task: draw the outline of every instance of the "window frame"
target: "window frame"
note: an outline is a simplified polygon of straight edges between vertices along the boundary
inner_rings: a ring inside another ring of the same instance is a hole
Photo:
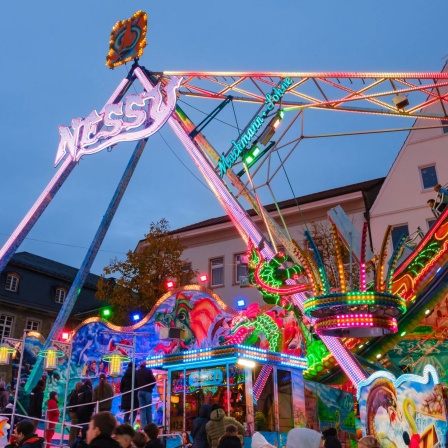
[[[180,273],[181,279],[180,277],[179,282],[180,286],[184,286],[189,284],[190,282],[191,284],[191,279],[186,281],[184,281],[184,275],[187,271],[191,271],[192,269],[192,263],[190,262],[182,265],[180,269],[181,275]]]
[[[225,279],[224,274],[225,276],[224,261],[225,260],[224,256],[218,256],[220,257],[216,257],[209,259],[209,264],[210,282],[210,286],[211,288],[215,288],[224,287],[225,285]],[[214,268],[217,269],[222,269],[222,284],[213,284],[213,269],[214,271],[213,265],[213,261],[215,261],[216,260],[222,260],[221,265],[222,266],[216,267]]]
[[[54,297],[54,302],[61,305],[64,304],[65,300],[66,300],[68,291],[67,288],[59,286],[57,288],[56,286]],[[60,301],[60,297],[58,297],[58,291],[62,291],[64,292],[64,296],[62,302]]]
[[[437,170],[436,163],[432,163],[421,166],[418,167],[422,191],[431,191],[434,187],[436,185],[439,183]],[[436,178],[436,184],[435,184],[431,186],[425,187],[422,170],[430,167],[434,167],[435,174]]]
[[[234,285],[240,285],[240,276],[238,276],[238,267],[243,265],[245,264],[246,266],[246,278],[248,275],[248,263],[243,263],[237,261],[238,257],[243,257],[241,256],[247,257],[247,252],[241,252],[243,253],[238,253],[234,254],[234,269],[233,273],[234,277]]]
[[[31,331],[40,332],[41,327],[42,325],[42,321],[37,319],[31,318],[27,318],[25,328],[27,331]],[[28,328],[29,324],[29,323],[33,323],[37,324],[37,329],[32,328]]]
[[[398,242],[394,242],[393,233],[393,231],[394,229],[406,226],[407,228],[407,236],[409,236],[410,235],[409,230],[409,224],[407,223],[400,223],[402,224],[397,224],[392,226],[391,234],[391,238],[390,240],[392,245],[392,249],[393,251],[395,247],[397,243]]]
[[[4,341],[4,338],[11,337],[13,334],[16,317],[15,315],[6,313],[0,313],[0,320],[10,318],[11,322],[10,326],[4,326],[6,325],[0,323],[0,341]],[[8,334],[6,335],[4,331],[4,328],[9,328],[10,330]]]
[[[5,285],[5,290],[10,292],[17,293],[18,293],[20,282],[20,275],[15,272],[10,272],[6,274]],[[15,279],[15,282],[12,282],[12,285],[16,285],[14,289],[10,288],[8,288],[8,283],[9,279]]]
[[[441,129],[443,134],[448,134],[448,119],[442,119],[440,120],[442,128]]]

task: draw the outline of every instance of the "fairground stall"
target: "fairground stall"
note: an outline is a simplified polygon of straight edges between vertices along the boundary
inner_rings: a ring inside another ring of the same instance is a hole
[[[118,327],[100,318],[87,319],[73,334],[71,360],[61,357],[56,371],[67,373],[52,380],[51,387],[63,396],[67,378],[70,391],[77,381],[89,379],[96,385],[100,373],[105,373],[118,395],[120,387],[120,378],[127,365],[122,365],[118,372],[112,370],[112,359],[121,355],[127,362],[134,361],[137,367],[143,362],[156,374],[158,382],[153,392],[153,420],[167,433],[180,433],[190,430],[202,404],[221,404],[228,415],[243,423],[248,438],[256,431],[261,431],[271,443],[284,445],[286,433],[293,427],[307,426],[320,430],[332,426],[337,428],[345,448],[355,439],[355,419],[352,394],[304,379],[313,376],[305,356],[305,339],[310,336],[304,332],[294,312],[268,305],[261,309],[255,304],[244,310],[236,311],[226,306],[215,293],[200,286],[190,285],[180,290],[169,292],[159,300],[153,311],[131,327]],[[124,417],[120,408],[121,397],[114,398],[113,411],[120,420]],[[179,439],[168,438],[168,444],[179,445]]]

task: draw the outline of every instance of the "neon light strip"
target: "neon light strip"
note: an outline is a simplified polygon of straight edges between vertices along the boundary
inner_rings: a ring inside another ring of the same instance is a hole
[[[443,94],[445,95],[438,96],[430,100],[428,100],[418,105],[411,108],[406,109],[408,113],[412,113],[417,110],[428,107],[430,105],[439,102],[444,102],[447,98],[448,94]],[[427,88],[432,88],[429,86],[424,86]],[[442,83],[440,84],[444,84],[446,83]]]
[[[375,289],[379,292],[384,292],[385,288],[383,280],[385,259],[387,255],[387,249],[388,245],[391,235],[392,230],[392,226],[389,225],[386,230],[383,240],[379,256],[378,264],[378,268],[376,276],[376,287]]]
[[[406,236],[403,235],[398,242],[395,247],[390,260],[389,267],[388,271],[386,275],[385,286],[385,290],[390,293],[392,292],[392,277],[397,263],[406,239]]]
[[[445,241],[441,249],[440,250],[425,266],[414,279],[414,289],[419,281],[420,281],[425,274],[429,272],[431,268],[435,265],[440,258],[447,253],[448,249],[448,241]]]
[[[305,301],[304,306],[304,312],[308,315],[313,313],[313,311],[325,309],[331,306],[343,306],[352,307],[356,305],[376,305],[379,307],[395,307],[402,313],[406,313],[406,302],[402,297],[388,293],[380,293],[373,291],[367,291],[365,292],[333,293],[328,295],[310,298]]]
[[[395,106],[388,104],[383,101],[377,100],[376,98],[394,94],[394,91],[390,92],[382,92],[374,94],[369,94],[365,95],[357,91],[348,88],[342,85],[337,85],[333,83],[333,87],[338,87],[339,90],[350,93],[350,95],[346,96],[335,102],[327,101],[319,101],[319,106],[329,106],[333,104],[335,109],[341,109],[340,104],[344,105],[347,103],[355,101],[363,101],[370,102],[374,104],[382,107],[387,110],[396,112],[397,110]],[[327,80],[328,84],[330,82]]]
[[[354,357],[343,344],[341,340],[338,338],[321,335],[320,337],[342,369],[347,375],[356,388],[360,381],[366,379],[367,375],[358,362]],[[350,353],[351,356],[347,356],[347,352]]]
[[[434,93],[430,90],[427,90],[428,86],[425,86],[425,88],[421,88],[421,86],[418,86],[416,87],[412,84],[403,79],[402,79],[399,81],[400,83],[412,88],[412,90],[418,90],[422,93],[426,94],[429,97],[433,97],[437,99],[438,101],[440,98],[440,96]],[[425,104],[427,103],[422,103]]]
[[[365,314],[361,314],[359,315],[340,315],[322,319],[318,319],[315,323],[315,330],[317,334],[321,335],[328,331],[347,328],[347,329],[351,329],[363,327],[368,328],[375,328],[386,329],[395,334],[398,330],[398,325],[395,318],[381,318]]]
[[[367,228],[367,223],[365,222],[363,226],[362,238],[361,243],[360,266],[360,288],[362,292],[365,292],[367,288],[366,287],[366,262],[365,258],[366,254],[366,250]]]
[[[76,165],[76,163],[70,158],[66,158],[56,173],[28,212],[3,246],[0,251],[0,272],[2,272],[18,248],[22,243],[37,221],[65,181]]]
[[[319,295],[319,286],[317,280],[315,276],[315,272],[313,271],[312,266],[315,266],[317,272],[317,267],[304,255],[302,250],[300,246],[293,240],[291,241],[294,255],[296,256],[298,260],[301,264],[305,271],[305,273],[309,280],[312,286],[314,293],[313,295]]]
[[[263,366],[253,386],[253,393],[257,400],[259,399],[268,379],[270,374],[273,369],[273,366],[267,365],[263,365]]]
[[[376,98],[408,93],[421,91],[422,87],[418,86],[417,87],[400,89],[388,91],[365,95],[360,92],[367,90],[365,88],[358,91],[345,87],[339,84],[333,83],[325,79],[323,81],[342,91],[350,92],[351,94],[337,101],[333,101],[319,102],[320,105],[334,105],[335,109],[340,104],[344,104],[353,101],[359,101],[364,100],[381,106],[390,110],[396,111],[396,107],[375,99]],[[410,115],[413,111],[421,109],[428,105],[427,101],[411,109],[409,108],[405,110]],[[445,81],[439,84],[431,84],[424,86],[426,88],[434,88],[448,85]],[[446,94],[442,97],[438,97],[431,102],[442,101],[446,98]],[[378,83],[373,83],[372,87],[377,84]],[[386,81],[384,78],[382,82]]]
[[[298,104],[284,99],[283,104],[285,110],[291,110],[309,108],[319,108],[336,110],[341,111],[351,111],[359,113],[371,113],[383,115],[400,116],[408,116],[419,117],[427,119],[439,120],[445,116],[441,115],[436,116],[428,114],[413,113],[425,107],[425,102],[405,111],[399,111],[393,106],[387,103],[374,98],[394,95],[399,93],[418,92],[436,86],[446,86],[448,83],[444,82],[436,83],[424,86],[416,86],[383,92],[370,94],[367,95],[362,93],[384,82],[387,82],[387,78],[377,78],[369,85],[357,91],[345,87],[339,82],[332,82],[327,78],[317,78],[319,81],[324,82],[336,89],[351,93],[339,99],[335,99],[327,101],[321,101],[294,89],[307,81],[316,79],[306,77],[295,83],[289,91],[292,96],[296,96],[306,100],[309,104]],[[199,77],[198,81],[206,80],[219,86],[225,86],[225,88],[217,91],[205,90],[203,88],[201,93],[194,93],[199,89],[191,83],[196,79],[190,76],[187,81],[183,84],[188,90],[183,90],[182,95],[204,98],[226,99],[224,93],[229,91],[233,86],[248,78],[243,77],[229,85],[217,78],[205,75]],[[372,111],[340,106],[355,101],[363,101],[372,103],[382,108],[383,110]],[[235,87],[235,91],[247,96],[248,98],[234,97],[234,101],[251,102],[260,104],[260,100],[255,98],[252,92],[244,90]],[[260,89],[255,81],[263,82],[271,86],[276,85],[259,76],[255,76],[251,78],[255,85]],[[439,101],[448,102],[445,97],[440,97]],[[403,78],[399,78],[395,82],[401,82]]]
[[[331,221],[331,231],[334,243],[336,254],[336,259],[338,267],[340,288],[341,292],[346,292],[346,283],[344,269],[342,260],[341,247],[340,242],[338,236],[337,229],[334,223]]]
[[[394,273],[393,278],[395,280],[411,263],[429,241],[435,234],[439,229],[444,224],[448,217],[448,207],[446,207],[442,214],[439,217],[436,222],[427,233],[414,250],[408,257],[405,262],[400,265]]]
[[[254,278],[257,284],[264,290],[270,293],[282,295],[290,295],[302,292],[311,289],[311,285],[307,284],[296,284],[289,286],[282,285],[281,287],[272,287],[270,286],[260,278],[260,271],[263,267],[263,262],[261,262],[257,268],[254,274]]]
[[[230,345],[210,348],[186,351],[180,354],[160,355],[150,358],[145,362],[149,363],[154,359],[156,363],[161,363],[170,368],[186,363],[191,364],[205,361],[208,363],[215,363],[219,359],[220,361],[224,360],[236,361],[237,357],[248,358],[262,362],[268,362],[276,364],[290,365],[302,369],[307,369],[307,363],[306,358],[289,355],[283,353],[279,353],[254,347],[242,345]]]
[[[212,77],[283,77],[308,78],[331,78],[348,79],[371,78],[375,79],[382,78],[426,79],[448,79],[448,73],[442,72],[409,72],[405,73],[401,72],[216,72],[204,71],[200,72],[176,71],[162,71],[163,76],[172,77],[170,76],[201,77],[209,76]]]

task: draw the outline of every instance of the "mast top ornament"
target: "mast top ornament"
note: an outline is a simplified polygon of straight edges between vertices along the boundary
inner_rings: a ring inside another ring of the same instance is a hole
[[[124,64],[141,56],[146,45],[147,19],[147,14],[142,11],[138,11],[129,19],[117,22],[114,26],[111,33],[109,45],[109,52],[106,58],[106,65],[112,69],[116,67]]]

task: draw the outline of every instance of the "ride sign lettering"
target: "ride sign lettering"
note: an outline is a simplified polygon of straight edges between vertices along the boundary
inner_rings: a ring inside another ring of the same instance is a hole
[[[219,175],[222,178],[228,169],[232,167],[262,126],[269,112],[273,110],[275,104],[279,102],[287,90],[293,83],[292,78],[286,77],[279,86],[274,88],[271,94],[266,94],[265,101],[266,108],[261,115],[256,117],[238,140],[236,143],[233,139],[232,142],[233,148],[226,156],[223,152],[221,159],[218,163]]]
[[[125,100],[117,103],[107,104],[99,114],[95,109],[85,119],[77,118],[72,120],[71,127],[59,126],[60,139],[55,160],[55,167],[60,162],[67,152],[73,160],[78,161],[83,155],[92,154],[114,145],[122,141],[137,141],[148,137],[159,130],[165,123],[172,113],[176,104],[176,92],[179,87],[182,78],[173,77],[164,88],[165,93],[162,97],[160,82],[150,90],[137,94],[131,94],[126,96]]]

